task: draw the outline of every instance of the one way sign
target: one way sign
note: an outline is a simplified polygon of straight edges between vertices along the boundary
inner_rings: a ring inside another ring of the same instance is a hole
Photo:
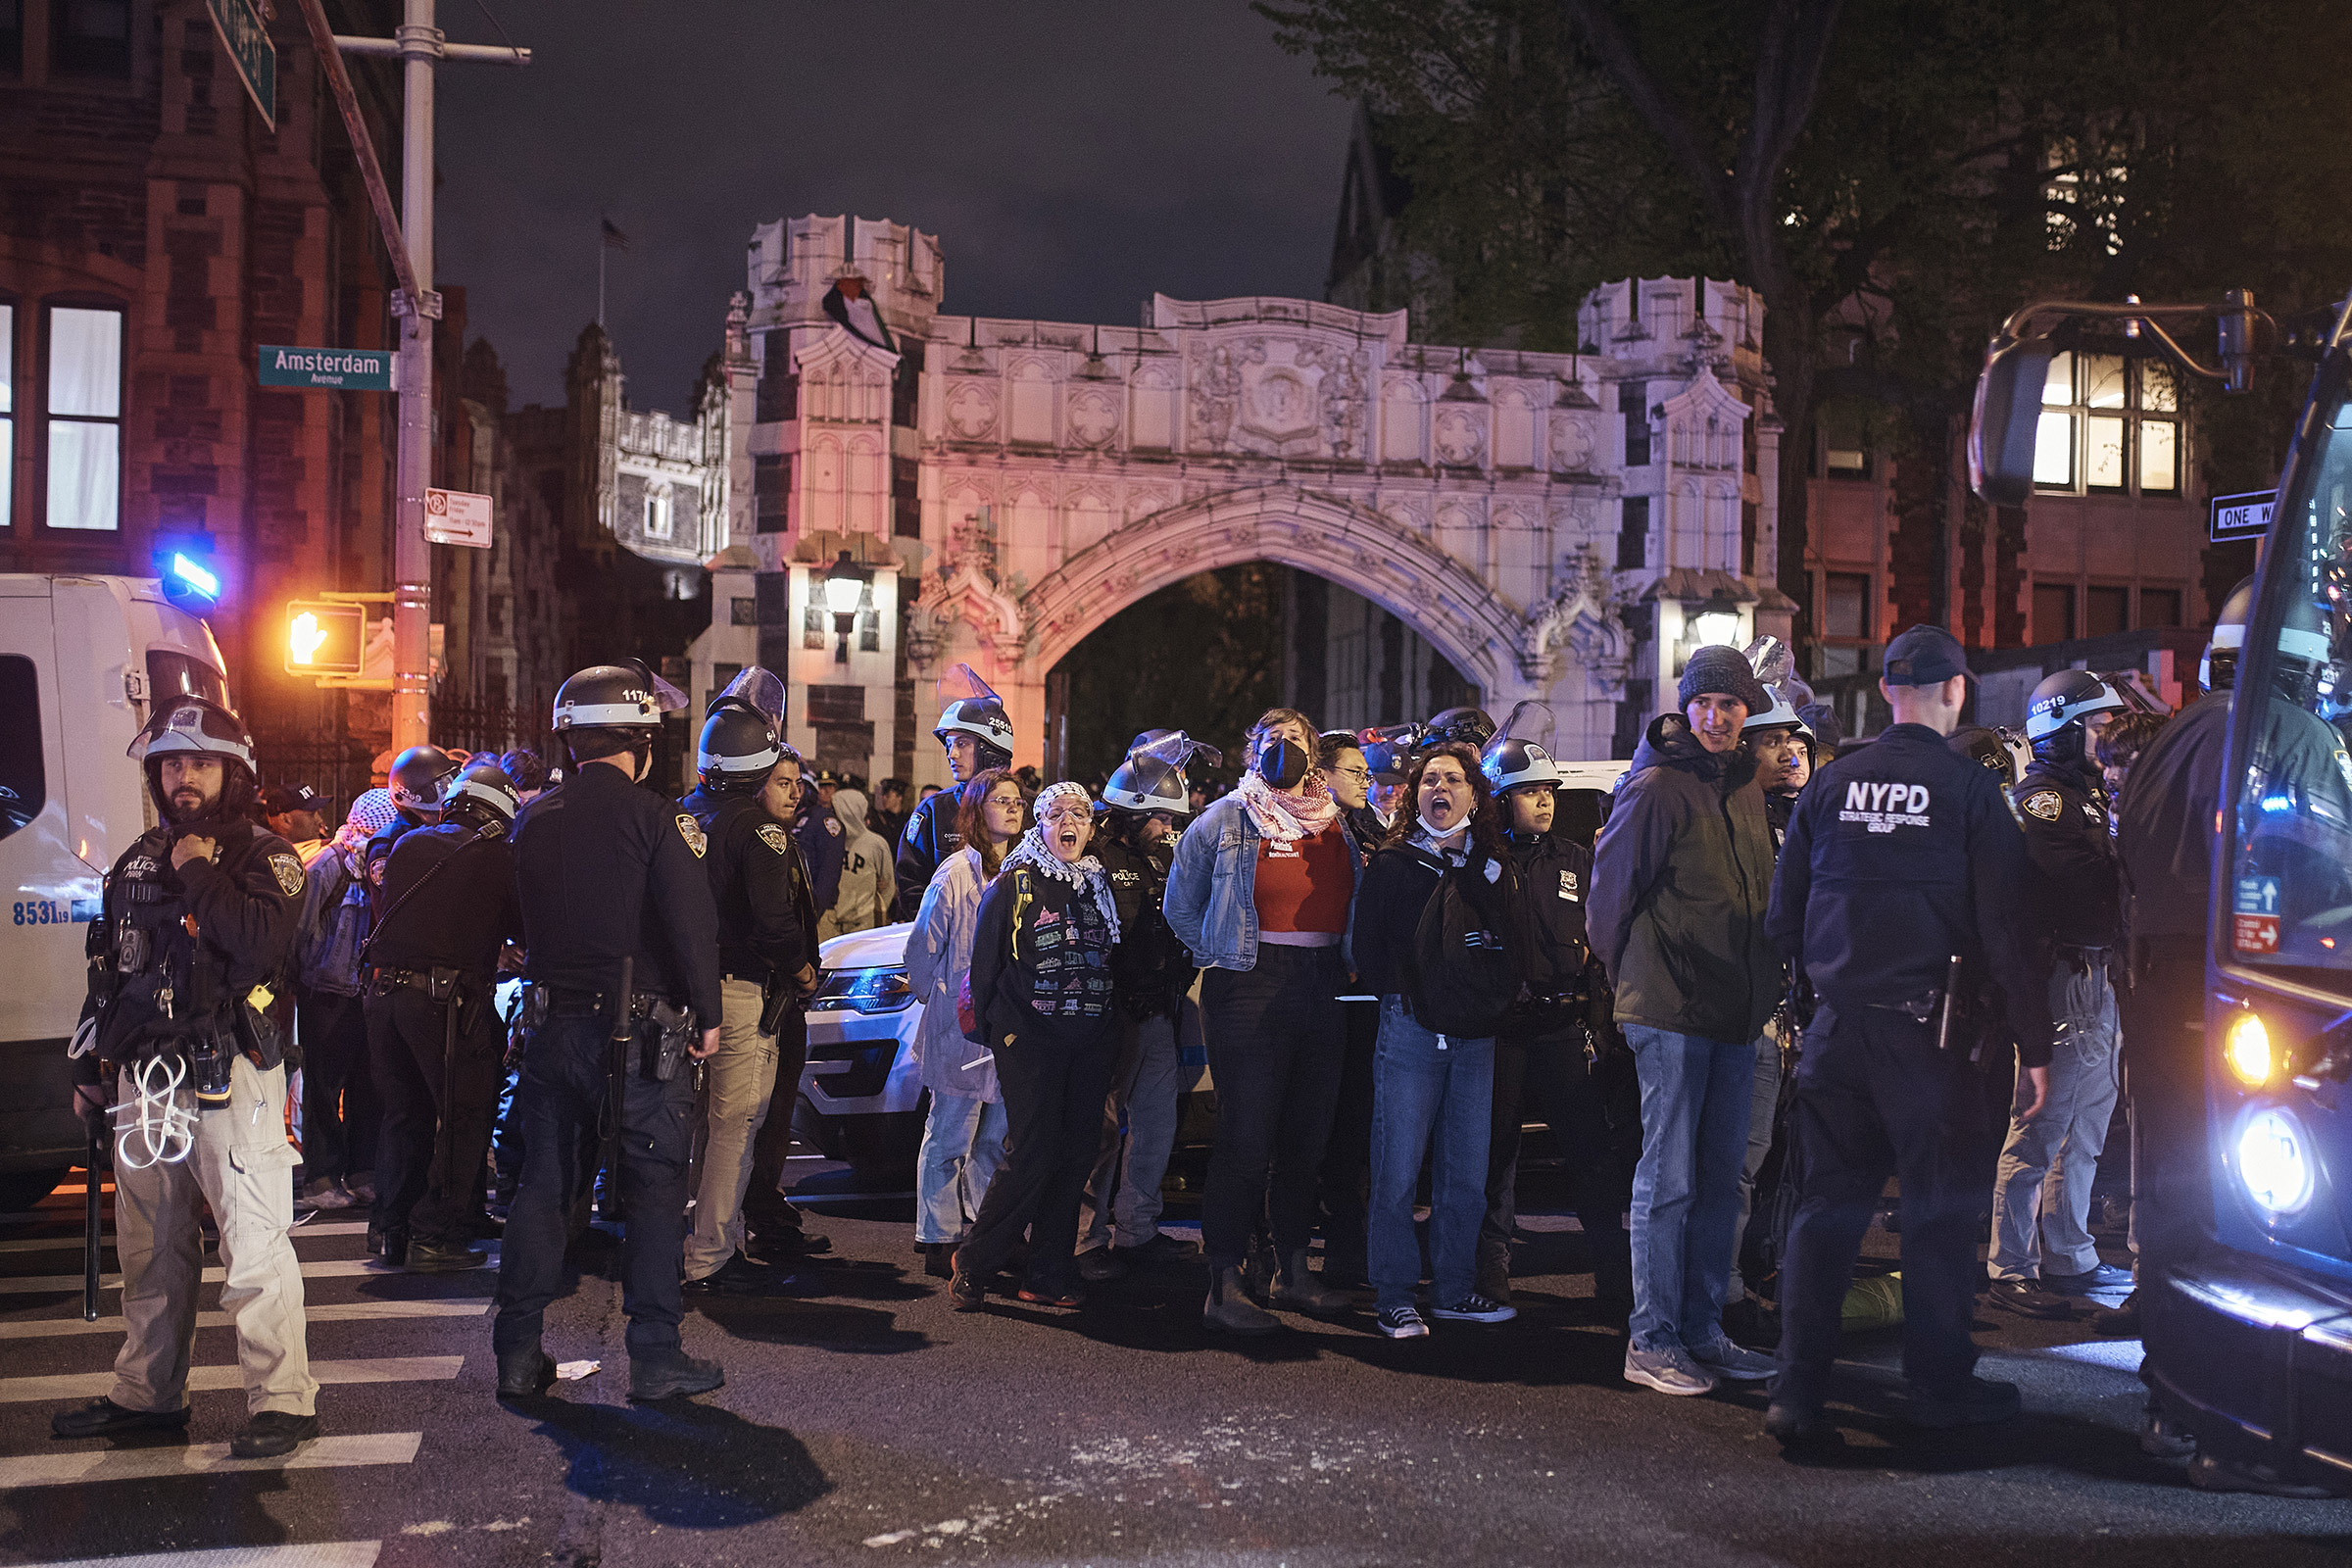
[[[2277,498],[2277,490],[2212,496],[2209,503],[2209,541],[2215,543],[2246,539],[2259,539],[2268,534]]]

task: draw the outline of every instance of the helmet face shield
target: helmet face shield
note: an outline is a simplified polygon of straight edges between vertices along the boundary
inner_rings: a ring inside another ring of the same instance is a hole
[[[781,728],[785,721],[787,694],[784,682],[773,673],[756,664],[747,667],[737,674],[711,706],[714,711],[718,702],[733,699],[745,704],[766,716],[770,723]]]
[[[243,763],[249,770],[254,768],[253,742],[236,716],[209,699],[182,695],[160,702],[151,716],[126,749],[125,756],[137,760],[157,760],[172,755],[216,757]]]

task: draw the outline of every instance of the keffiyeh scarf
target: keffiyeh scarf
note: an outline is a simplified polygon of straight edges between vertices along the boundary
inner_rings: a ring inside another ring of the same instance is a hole
[[[1067,885],[1090,892],[1108,928],[1110,942],[1115,944],[1119,938],[1119,923],[1109,881],[1099,859],[1089,855],[1074,862],[1064,862],[1046,845],[1043,826],[1032,826],[1005,856],[999,869],[1000,877],[1018,865],[1030,865],[1041,874]]]
[[[1255,772],[1246,773],[1235,791],[1262,836],[1281,844],[1321,833],[1338,817],[1339,804],[1319,777],[1310,773],[1297,794],[1278,792]]]

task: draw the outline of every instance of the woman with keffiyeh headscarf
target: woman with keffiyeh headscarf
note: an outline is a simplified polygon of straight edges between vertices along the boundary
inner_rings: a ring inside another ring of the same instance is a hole
[[[1093,804],[1083,786],[1063,781],[1043,789],[1035,804],[1036,824],[1006,856],[981,901],[968,976],[976,1052],[994,1056],[1006,1121],[1006,1152],[955,1262],[950,1298],[956,1310],[980,1310],[988,1281],[1008,1261],[1025,1229],[1031,1235],[1026,1274],[1017,1294],[1023,1301],[1068,1307],[1081,1305],[1074,1259],[1081,1195],[1094,1160],[1117,1044],[1110,960],[1119,928],[1110,883],[1100,862],[1084,853],[1093,828]]]

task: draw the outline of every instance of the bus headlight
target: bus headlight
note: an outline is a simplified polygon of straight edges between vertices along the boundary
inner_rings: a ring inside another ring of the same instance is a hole
[[[2269,1081],[2275,1069],[2275,1059],[2267,1027],[2257,1013],[2246,1011],[2238,1014],[2228,1027],[2224,1045],[2224,1057],[2233,1075],[2246,1087],[2259,1088]]]
[[[2282,1108],[2272,1106],[2256,1110],[2242,1121],[2235,1150],[2239,1178],[2252,1201],[2271,1219],[2282,1219],[2300,1212],[2314,1196],[2316,1176],[2309,1137],[2296,1117]]]

